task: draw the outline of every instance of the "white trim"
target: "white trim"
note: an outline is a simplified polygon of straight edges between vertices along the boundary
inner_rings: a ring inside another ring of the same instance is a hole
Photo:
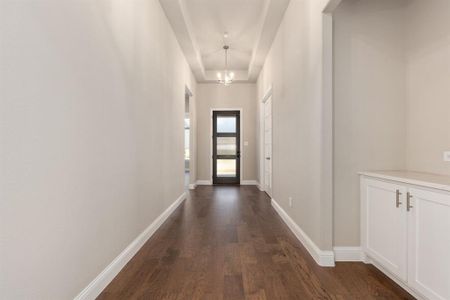
[[[260,108],[259,125],[259,133],[260,137],[259,146],[259,158],[260,156],[259,162],[260,190],[265,192],[269,194],[265,189],[266,184],[265,181],[265,121],[265,102],[272,97],[271,111],[272,115],[272,147],[271,151],[272,155],[271,162],[273,170],[273,109],[273,84],[271,84],[267,90],[261,100],[258,104]],[[272,195],[273,193],[273,182],[272,173],[271,179],[272,181],[270,185],[272,188]]]
[[[333,249],[335,257],[335,261],[344,262],[358,262],[363,261],[362,251],[361,247],[334,247]]]
[[[210,156],[209,154],[210,160],[210,173],[211,183],[209,184],[212,184],[213,179],[213,158],[212,160],[213,152],[213,112],[216,111],[239,111],[240,113],[240,169],[240,184],[242,184],[242,178],[244,174],[244,162],[243,164],[244,158],[243,132],[244,128],[244,113],[243,115],[244,109],[242,108],[211,108],[210,115]]]
[[[130,244],[84,289],[74,298],[76,300],[95,299],[114,278],[156,231],[167,219],[183,201],[186,197],[186,193],[184,193],[174,202],[159,216]]]
[[[273,92],[273,86],[272,83],[264,95],[261,102],[264,103],[272,96]]]
[[[321,250],[311,239],[291,218],[275,200],[271,198],[271,203],[274,208],[286,224],[290,229],[311,255],[318,265],[326,267],[334,267],[335,265],[334,252]]]
[[[193,175],[195,173],[196,175],[196,166],[197,158],[196,153],[197,149],[195,148],[196,142],[195,144],[196,124],[194,119],[195,115],[194,113],[195,109],[193,101],[193,94],[188,85],[185,83],[185,101],[187,96],[188,105],[189,113],[188,111],[190,125],[189,132],[189,155],[190,155],[188,172],[189,170],[189,184],[188,188],[191,190],[195,189],[196,185],[195,183],[195,179]],[[183,152],[183,162],[184,160],[184,150]]]
[[[196,182],[196,186],[203,185],[212,185],[212,181],[210,180],[197,180]]]
[[[263,187],[259,182],[257,186],[258,188],[261,192],[264,192],[264,188]]]
[[[240,186],[241,185],[253,185],[258,186],[259,184],[257,180],[241,180]]]
[[[321,216],[320,227],[322,239],[332,243],[334,235],[333,229],[334,181],[333,174],[334,166],[333,153],[334,129],[333,82],[333,27],[332,2],[336,5],[341,0],[332,0],[328,2],[327,7],[322,15],[322,87],[322,101],[320,127],[320,137],[321,149],[320,158],[321,164],[320,169],[321,193],[320,198]]]

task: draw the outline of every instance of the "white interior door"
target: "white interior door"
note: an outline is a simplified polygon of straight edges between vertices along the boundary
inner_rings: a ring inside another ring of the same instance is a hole
[[[411,207],[408,214],[409,221],[408,228],[409,233],[408,262],[408,284],[429,299],[440,299],[438,300],[450,299],[450,193],[440,192],[434,192],[426,190],[411,188],[409,191],[411,195]]]
[[[269,196],[272,196],[272,95],[264,103],[264,189]]]
[[[363,227],[365,241],[363,241],[366,253],[394,275],[403,280],[407,279],[407,231],[406,200],[405,202],[406,189],[404,186],[377,180],[366,179],[363,192],[363,211],[365,223]]]

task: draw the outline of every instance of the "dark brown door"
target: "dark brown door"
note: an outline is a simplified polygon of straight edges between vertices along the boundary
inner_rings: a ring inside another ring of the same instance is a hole
[[[213,184],[240,184],[240,111],[213,111]]]

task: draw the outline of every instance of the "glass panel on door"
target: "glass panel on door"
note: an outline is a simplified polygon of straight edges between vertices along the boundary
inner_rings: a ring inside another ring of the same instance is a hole
[[[234,116],[217,116],[217,132],[220,133],[235,133],[236,131],[236,117]]]
[[[236,138],[234,137],[218,137],[217,140],[217,154],[220,155],[236,155]]]
[[[236,160],[234,159],[218,159],[217,162],[217,177],[235,177],[236,175]]]

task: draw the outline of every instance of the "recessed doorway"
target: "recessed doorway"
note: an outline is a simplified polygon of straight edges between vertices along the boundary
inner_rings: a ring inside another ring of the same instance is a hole
[[[191,167],[191,142],[190,144],[191,136],[191,124],[189,104],[190,104],[190,95],[187,91],[185,94],[185,101],[184,124],[184,185],[185,189],[188,189],[190,185]]]

